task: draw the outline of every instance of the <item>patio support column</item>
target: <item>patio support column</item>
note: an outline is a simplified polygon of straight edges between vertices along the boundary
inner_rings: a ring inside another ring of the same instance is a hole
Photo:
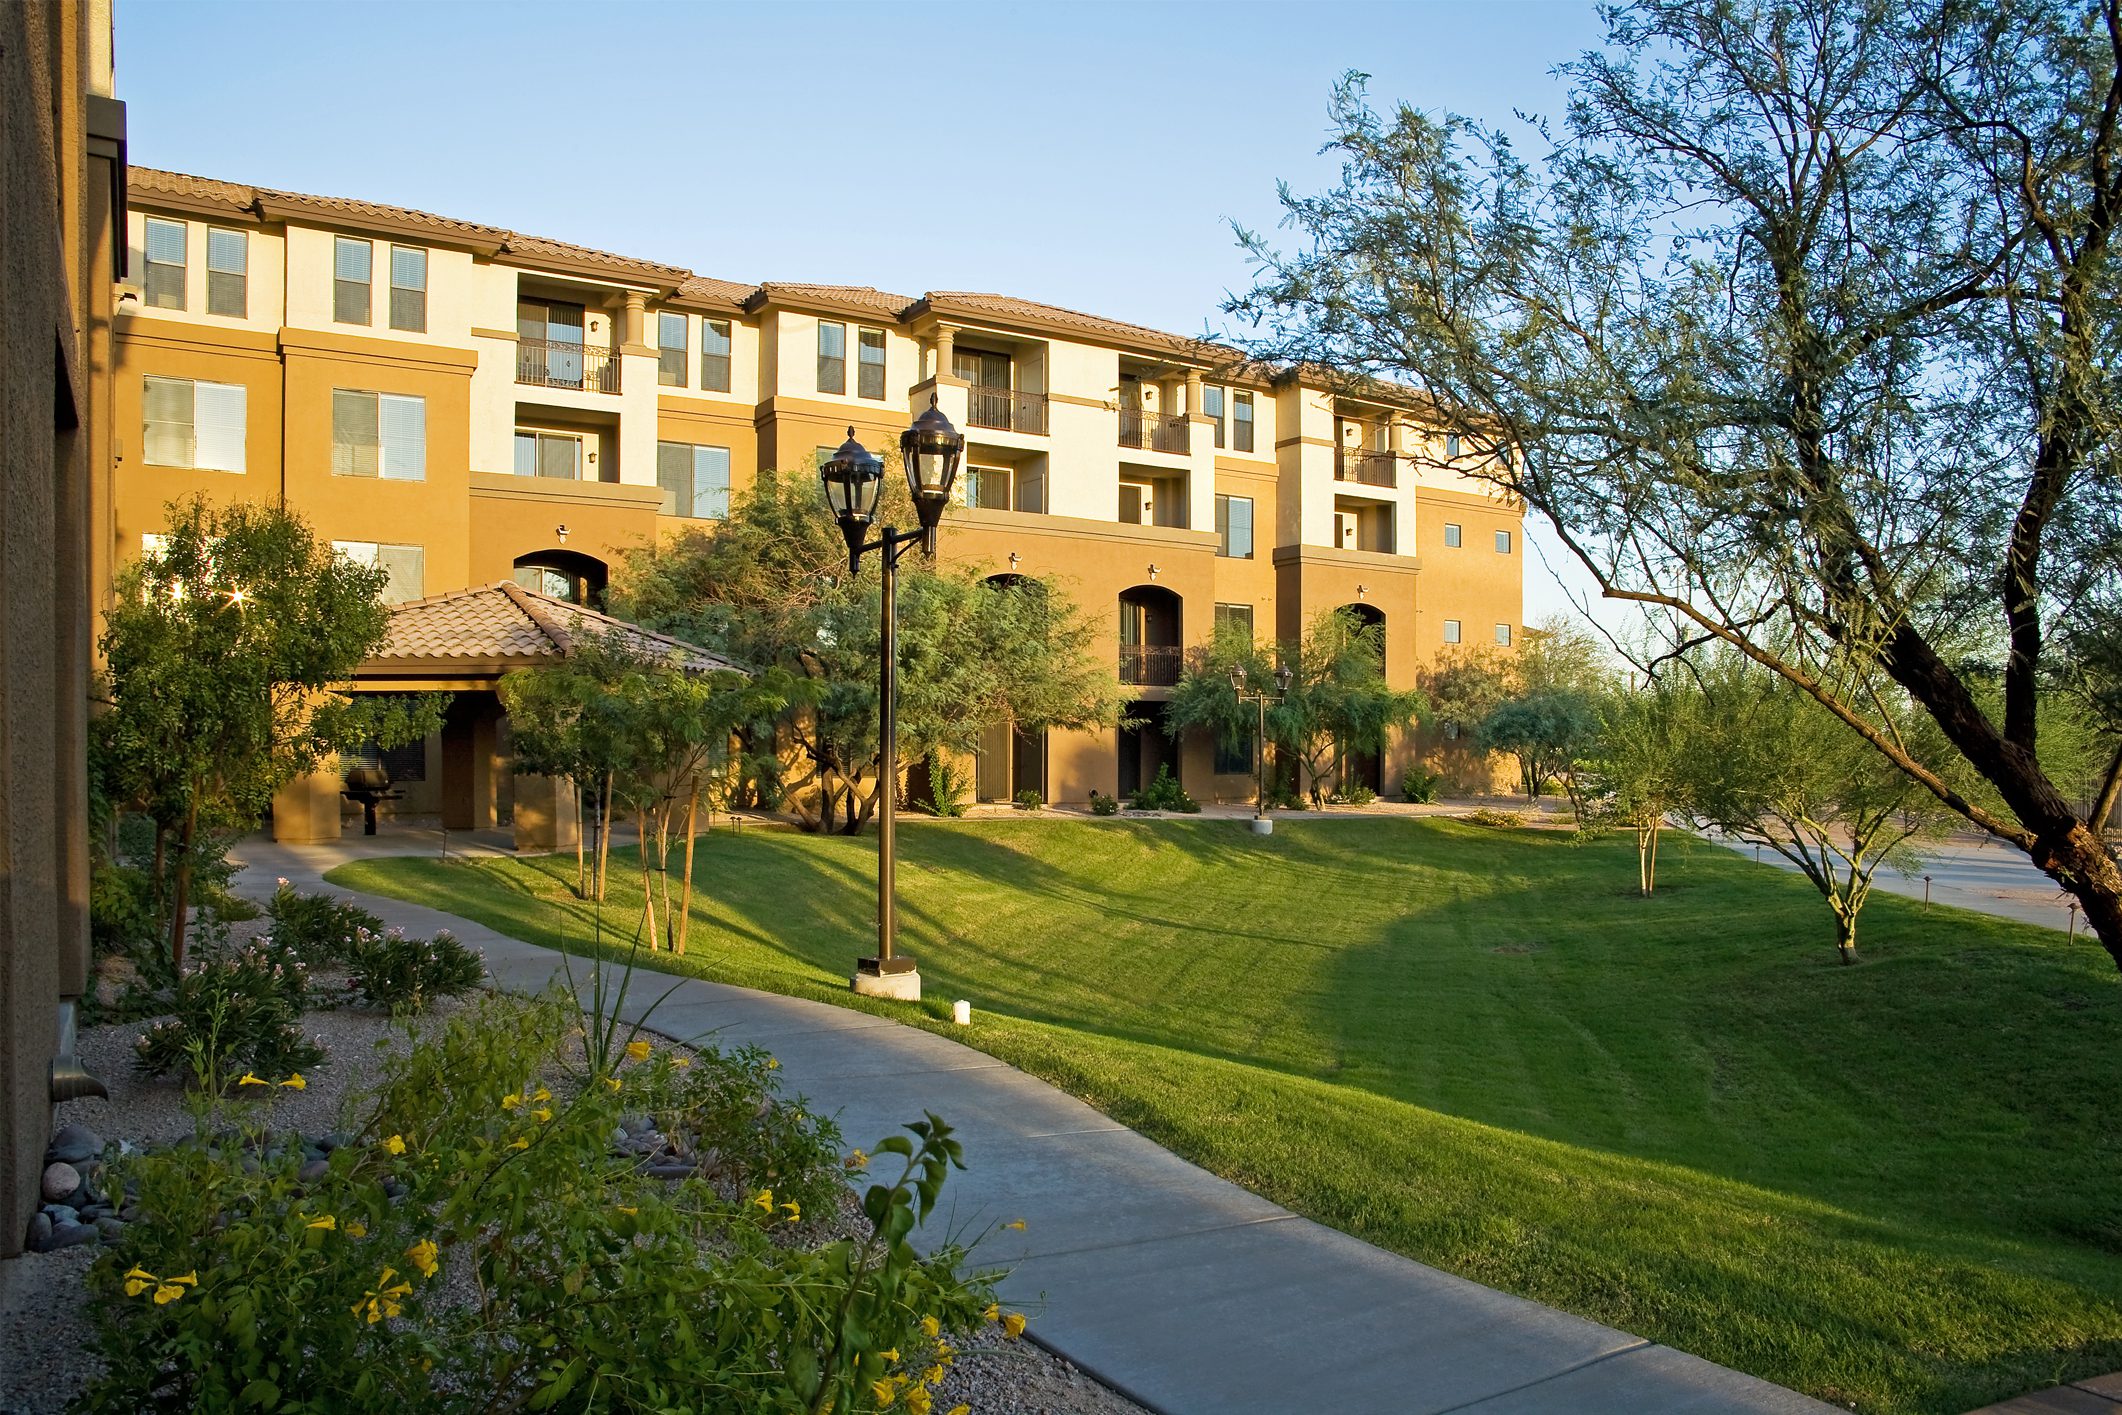
[[[565,778],[531,775],[518,775],[513,778],[514,793],[513,824],[515,849],[520,853],[540,853],[573,849],[578,838],[580,826],[577,795],[573,782]]]
[[[491,693],[465,693],[453,700],[445,717],[442,733],[442,764],[441,809],[443,826],[451,830],[489,829],[496,824],[497,728],[500,715],[499,703]]]
[[[345,784],[342,768],[334,759],[313,772],[288,782],[273,797],[273,838],[278,844],[313,844],[339,840],[341,835],[342,793]]]

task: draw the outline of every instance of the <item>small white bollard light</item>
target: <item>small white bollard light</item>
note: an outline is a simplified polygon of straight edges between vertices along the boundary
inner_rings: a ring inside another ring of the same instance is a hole
[[[954,1002],[952,1010],[953,1023],[960,1026],[969,1026],[971,1021],[971,1005],[969,1001],[961,999]]]

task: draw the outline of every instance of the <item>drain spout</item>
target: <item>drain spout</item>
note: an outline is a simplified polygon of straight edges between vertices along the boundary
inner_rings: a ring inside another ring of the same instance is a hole
[[[83,1068],[76,1055],[77,1003],[73,998],[58,1002],[58,1046],[50,1067],[50,1100],[54,1104],[90,1096],[108,1099],[109,1092],[104,1082]]]

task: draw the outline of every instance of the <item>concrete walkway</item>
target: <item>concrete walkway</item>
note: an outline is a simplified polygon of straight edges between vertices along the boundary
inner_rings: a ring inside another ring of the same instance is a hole
[[[1306,1220],[1188,1163],[1081,1102],[984,1054],[928,1032],[850,1009],[686,978],[652,1016],[649,1028],[675,1040],[761,1045],[781,1059],[787,1089],[837,1120],[849,1145],[867,1146],[931,1109],[956,1128],[969,1168],[952,1175],[932,1241],[1022,1217],[1027,1229],[993,1233],[977,1249],[978,1262],[1013,1268],[1002,1294],[1030,1314],[1033,1337],[1134,1400],[1168,1415],[1292,1415],[1296,1412],[1505,1415],[1658,1415],[1829,1411],[1834,1407],[1663,1346],[1446,1274]],[[446,928],[483,953],[497,985],[535,991],[552,979],[560,956],[448,914],[369,895],[352,895],[387,922],[424,935]],[[407,840],[354,838],[337,846],[291,847],[249,839],[232,853],[246,865],[236,890],[263,899],[281,875],[303,890],[322,889],[321,873],[357,855],[408,853]],[[638,974],[627,1011],[637,1016],[671,982]]]

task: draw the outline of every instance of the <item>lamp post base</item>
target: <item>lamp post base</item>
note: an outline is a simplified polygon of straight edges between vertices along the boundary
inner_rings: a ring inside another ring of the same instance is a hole
[[[901,956],[886,960],[863,958],[857,960],[857,970],[851,979],[852,990],[859,995],[914,1002],[921,999],[921,980],[913,959]]]
[[[1272,834],[1274,823],[1271,817],[1257,816],[1251,822],[1251,829],[1254,834],[1264,836]]]

